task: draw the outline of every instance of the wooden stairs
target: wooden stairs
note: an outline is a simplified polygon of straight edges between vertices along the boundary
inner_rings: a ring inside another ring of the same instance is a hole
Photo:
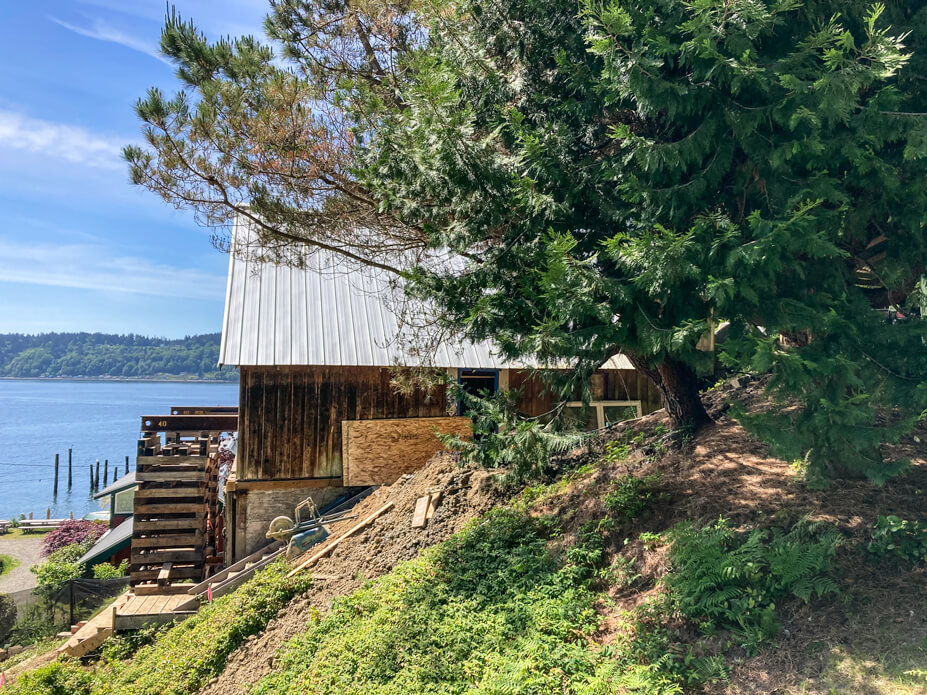
[[[177,611],[196,610],[201,602],[207,598],[210,585],[213,600],[230,592],[254,576],[256,572],[263,569],[286,550],[286,545],[279,541],[275,541],[269,545],[253,553],[198,584],[188,588],[187,592],[191,599],[177,607]]]
[[[113,634],[114,619],[117,611],[126,605],[132,595],[126,591],[116,599],[111,606],[107,607],[95,616],[78,627],[65,644],[58,648],[57,652],[75,658],[80,658],[101,646],[106,639]]]

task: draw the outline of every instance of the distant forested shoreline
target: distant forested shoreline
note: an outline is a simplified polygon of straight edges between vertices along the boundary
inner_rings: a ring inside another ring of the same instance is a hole
[[[238,381],[238,372],[234,368],[217,368],[220,339],[220,333],[203,334],[176,339],[154,338],[132,334],[122,335],[80,332],[76,333],[16,334],[0,334],[0,377],[15,378],[198,379]]]

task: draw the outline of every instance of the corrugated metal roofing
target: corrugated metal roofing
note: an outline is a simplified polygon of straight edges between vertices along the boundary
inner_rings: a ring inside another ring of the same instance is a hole
[[[408,347],[416,342],[408,326],[402,328],[397,313],[402,313],[404,297],[384,271],[365,266],[347,265],[333,254],[319,251],[307,256],[304,268],[255,259],[251,253],[240,251],[249,242],[246,223],[236,223],[230,260],[219,364],[239,366],[309,365],[326,366],[430,366],[442,368],[494,369],[526,367],[530,365],[509,363],[499,357],[490,343],[474,344],[470,342],[442,343],[426,361]],[[620,355],[610,359],[604,369],[633,369],[626,357]]]
[[[93,499],[99,499],[110,495],[111,494],[136,486],[135,471],[130,472],[92,496]]]

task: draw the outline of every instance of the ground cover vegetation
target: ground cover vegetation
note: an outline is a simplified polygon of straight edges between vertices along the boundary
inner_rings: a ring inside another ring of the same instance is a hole
[[[235,249],[299,264],[301,253],[323,248],[400,276],[408,293],[426,301],[442,333],[495,341],[504,356],[571,365],[575,382],[619,351],[659,384],[675,428],[706,422],[695,375],[715,359],[698,342],[721,321],[730,322],[720,354],[732,370],[769,373],[774,405],[743,420],[778,445],[781,456],[807,460],[813,476],[886,478],[904,469],[905,460],[884,459],[880,444],[898,438],[927,407],[924,306],[927,241],[922,227],[927,209],[927,95],[922,78],[927,53],[924,3],[814,0],[708,2],[561,0],[342,2],[283,0],[270,4],[266,44],[252,37],[208,42],[191,23],[171,13],[162,36],[162,52],[176,64],[181,90],[171,97],[153,89],[137,106],[148,146],[125,149],[134,180],[212,225],[228,225],[235,214],[250,221],[263,246]]]
[[[11,334],[0,335],[0,376],[24,378],[55,378],[76,377],[153,378],[169,375],[224,380],[236,380],[238,373],[234,370],[217,368],[220,337],[218,333],[193,336],[172,340],[134,335],[121,335],[94,333],[48,333],[39,335]]]
[[[203,607],[197,615],[170,629],[151,629],[110,641],[104,649],[97,667],[90,669],[82,668],[79,662],[58,661],[23,675],[9,688],[9,692],[34,695],[137,695],[176,695],[195,692],[210,679],[219,674],[229,653],[252,635],[260,631],[294,595],[306,590],[311,580],[308,574],[291,579],[286,578],[289,567],[278,560],[238,590]]]
[[[922,670],[927,661],[927,621],[879,619],[871,592],[897,597],[923,584],[924,559],[901,562],[873,555],[869,543],[880,538],[883,504],[895,506],[905,519],[920,501],[917,492],[927,481],[921,459],[915,479],[900,482],[880,503],[867,493],[869,483],[856,484],[861,501],[845,516],[838,516],[846,501],[797,481],[788,463],[743,452],[744,464],[725,473],[733,486],[760,470],[769,477],[747,497],[737,490],[716,492],[710,506],[725,518],[695,513],[702,501],[682,492],[713,485],[695,450],[705,438],[697,435],[686,450],[663,446],[669,431],[664,421],[595,442],[599,452],[546,482],[533,484],[447,540],[312,615],[276,653],[265,655],[274,665],[250,692],[259,693],[609,693],[760,693],[773,685],[786,693],[819,692],[924,693]],[[230,651],[263,628],[292,597],[311,588],[309,574],[287,581],[282,563],[182,624],[116,639],[87,664],[59,661],[18,678],[10,692],[38,694],[191,693],[218,676]],[[741,448],[751,440],[728,425],[715,435]],[[790,663],[803,662],[797,673],[769,667],[780,655]],[[903,616],[926,607],[914,594],[899,609]],[[858,651],[864,639],[877,639],[870,652]],[[847,616],[864,621],[854,629]],[[821,643],[837,646],[819,652]]]

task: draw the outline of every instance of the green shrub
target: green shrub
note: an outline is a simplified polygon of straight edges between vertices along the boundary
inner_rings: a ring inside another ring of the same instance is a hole
[[[788,531],[755,529],[749,532],[736,532],[724,518],[699,530],[687,522],[671,530],[670,559],[674,570],[666,576],[665,582],[682,613],[697,622],[704,631],[727,629],[738,635],[744,648],[751,652],[780,631],[775,601],[783,597],[793,596],[807,602],[814,596],[837,591],[836,583],[829,575],[836,550],[841,538],[835,527],[801,522]]]
[[[507,482],[520,482],[548,474],[556,468],[553,459],[589,440],[590,434],[583,432],[558,432],[555,422],[543,423],[537,419],[525,419],[517,413],[517,391],[500,391],[490,396],[480,397],[468,393],[462,389],[453,387],[453,395],[460,399],[464,411],[473,418],[473,436],[465,438],[455,435],[437,435],[446,447],[460,452],[463,461],[487,468],[502,468],[507,470]]]
[[[625,520],[635,518],[641,514],[649,505],[654,493],[653,489],[659,477],[654,475],[643,478],[628,475],[613,481],[603,499],[604,505],[610,517]]]
[[[21,611],[10,635],[10,641],[15,644],[28,645],[53,635],[62,627],[55,618],[55,614],[46,603],[41,602],[29,605]]]
[[[109,563],[102,563],[92,566],[93,577],[96,579],[113,579],[122,577],[127,575],[129,563],[128,559],[124,559],[117,567]]]
[[[7,686],[10,694],[33,695],[88,695],[93,681],[91,674],[83,670],[72,662],[56,661],[23,674],[12,684]]]
[[[15,624],[17,615],[17,609],[11,596],[4,594],[0,594],[0,644],[4,643],[5,640],[12,630]]]
[[[223,670],[227,656],[250,636],[261,631],[266,625],[293,596],[306,590],[311,582],[310,575],[304,572],[288,580],[289,564],[278,560],[236,591],[202,607],[199,613],[174,627],[150,645],[141,648],[131,662],[112,663],[113,676],[106,681],[106,688],[94,688],[93,694],[144,695],[154,694],[177,695],[194,692]],[[165,673],[170,673],[170,678],[165,680]]]
[[[882,558],[891,555],[915,564],[921,564],[927,561],[927,525],[914,521],[904,520],[894,515],[884,516],[880,515],[873,526],[871,533],[871,540],[867,546],[868,551],[877,557]]]

